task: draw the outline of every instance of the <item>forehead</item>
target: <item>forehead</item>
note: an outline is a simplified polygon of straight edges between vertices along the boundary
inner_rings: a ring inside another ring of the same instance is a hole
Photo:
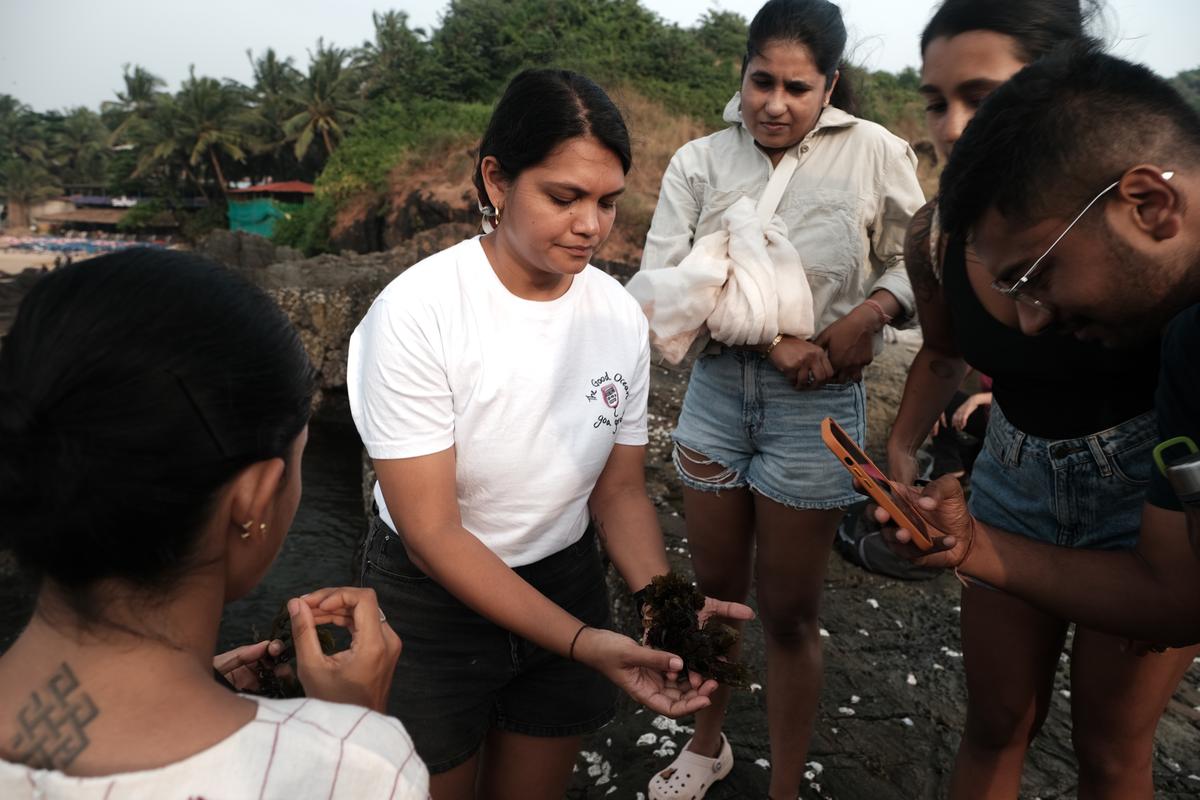
[[[809,48],[801,42],[775,39],[767,42],[747,63],[746,73],[766,72],[783,79],[801,79],[811,81],[815,76],[823,77],[817,67]]]
[[[542,161],[526,170],[522,175],[543,182],[560,182],[583,188],[589,192],[602,195],[619,191],[625,186],[625,176],[620,159],[611,149],[592,136],[578,136],[559,143]]]
[[[992,31],[969,31],[950,37],[940,36],[932,40],[925,49],[921,74],[923,83],[944,93],[950,93],[961,83],[974,80],[1006,81],[1026,64],[1017,57],[1017,43],[1012,37]]]

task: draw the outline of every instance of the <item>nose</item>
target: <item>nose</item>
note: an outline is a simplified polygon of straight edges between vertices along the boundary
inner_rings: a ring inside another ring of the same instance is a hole
[[[783,91],[778,89],[772,91],[768,94],[764,109],[769,116],[774,117],[782,116],[786,112],[787,108]]]
[[[960,103],[951,103],[948,108],[945,116],[942,121],[941,128],[943,142],[948,156],[954,145],[961,136],[966,127],[973,117],[973,111],[965,107]]]
[[[1042,307],[1035,307],[1023,302],[1017,302],[1016,307],[1020,330],[1027,336],[1035,336],[1045,331],[1053,321],[1053,313]]]
[[[590,238],[597,236],[600,231],[599,207],[594,203],[582,202],[578,204],[572,219],[572,233]]]

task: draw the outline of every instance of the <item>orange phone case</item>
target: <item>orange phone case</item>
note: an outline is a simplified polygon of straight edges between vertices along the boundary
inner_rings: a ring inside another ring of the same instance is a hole
[[[897,525],[911,532],[913,542],[920,550],[930,550],[933,545],[932,539],[943,535],[935,529],[896,491],[892,482],[854,442],[837,422],[827,417],[821,423],[823,441],[829,449],[855,478],[870,497],[889,514]]]

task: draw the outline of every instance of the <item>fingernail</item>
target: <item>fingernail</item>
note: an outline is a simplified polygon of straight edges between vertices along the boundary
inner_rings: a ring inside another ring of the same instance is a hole
[[[290,615],[293,616],[297,615],[299,610],[299,600],[294,598],[288,601],[287,606]]]
[[[669,664],[669,669],[673,671],[678,671],[682,670],[683,666],[682,658],[675,657],[671,657]]]

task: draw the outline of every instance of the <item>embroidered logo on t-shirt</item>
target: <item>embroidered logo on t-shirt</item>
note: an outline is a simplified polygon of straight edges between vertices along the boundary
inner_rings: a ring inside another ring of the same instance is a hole
[[[624,417],[623,401],[628,398],[630,390],[628,382],[620,372],[610,375],[607,371],[602,375],[590,380],[591,390],[584,395],[589,404],[598,400],[610,411],[598,415],[593,423],[593,428],[609,427],[614,436]]]

